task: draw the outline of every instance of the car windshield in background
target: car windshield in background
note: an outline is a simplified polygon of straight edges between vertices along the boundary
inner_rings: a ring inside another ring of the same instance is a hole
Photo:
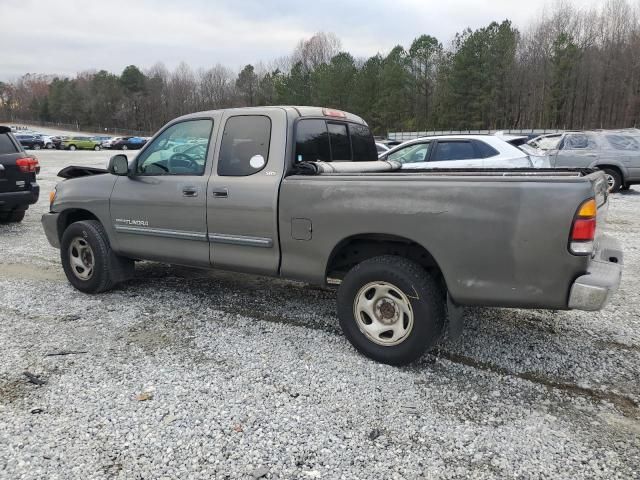
[[[311,161],[373,161],[377,160],[378,155],[373,137],[368,127],[360,124],[329,121],[321,119],[303,119],[296,124],[296,162]]]
[[[617,150],[632,151],[640,151],[640,142],[636,138],[626,135],[605,135],[606,139],[611,147]]]

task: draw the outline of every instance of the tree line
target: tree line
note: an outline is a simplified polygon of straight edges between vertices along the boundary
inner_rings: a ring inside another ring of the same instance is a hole
[[[632,127],[640,125],[640,11],[627,0],[610,0],[599,8],[583,9],[566,2],[543,14],[520,32],[508,19],[458,33],[447,45],[429,34],[421,35],[408,46],[397,45],[387,53],[360,59],[343,50],[336,35],[322,32],[300,42],[289,56],[256,65],[247,65],[237,73],[221,64],[195,71],[183,62],[170,72],[161,62],[146,70],[130,65],[119,75],[104,70],[79,73],[73,78],[28,73],[14,82],[0,84],[0,119],[72,123],[87,127],[117,127],[152,132],[176,116],[206,109],[282,104],[327,106],[352,112],[364,117],[376,133],[399,131],[535,128],[558,128],[567,129]]]

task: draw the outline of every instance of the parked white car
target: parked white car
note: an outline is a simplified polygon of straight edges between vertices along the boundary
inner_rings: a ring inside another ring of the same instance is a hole
[[[495,136],[489,135],[447,135],[426,137],[406,142],[393,148],[379,157],[382,160],[394,160],[402,163],[402,169],[449,168],[533,168],[534,164],[526,153]]]
[[[122,139],[122,137],[113,137],[108,140],[103,141],[101,144],[101,148],[106,149],[110,149],[113,143],[114,143]]]

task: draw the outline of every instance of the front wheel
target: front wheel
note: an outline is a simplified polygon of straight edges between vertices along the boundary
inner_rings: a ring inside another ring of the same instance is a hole
[[[128,150],[128,146],[126,145],[122,145],[121,149],[124,150]]]
[[[40,150],[40,148],[41,148],[39,144],[34,144],[33,147],[34,150]]]
[[[425,351],[433,347],[442,335],[446,318],[445,295],[433,277],[420,265],[410,260],[395,256],[380,256],[365,261],[352,268],[343,279],[338,292],[338,310],[340,325],[346,337],[358,351],[377,361],[393,365],[405,365],[421,357]]]
[[[77,289],[86,293],[99,293],[110,289],[119,281],[131,276],[133,272],[133,261],[116,255],[112,250],[106,233],[101,223],[94,220],[89,220],[72,223],[63,233],[60,251],[62,265],[68,280]]]
[[[75,151],[76,150],[76,146],[75,145],[71,145],[67,148],[71,151]]]
[[[99,145],[96,145],[94,148],[95,151],[99,151],[101,149]]]

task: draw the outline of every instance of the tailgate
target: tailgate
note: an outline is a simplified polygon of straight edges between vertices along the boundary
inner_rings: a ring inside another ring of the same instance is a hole
[[[20,171],[16,164],[16,160],[26,156],[20,152],[15,154],[8,154],[0,155],[0,193],[14,192],[29,189],[31,182],[35,181],[35,174],[31,173],[25,173]]]
[[[608,198],[609,194],[608,189],[608,185],[604,173],[600,171],[589,174],[586,178],[590,180],[593,189],[597,207],[597,220],[598,224],[605,223],[608,211],[608,204],[609,206]]]

